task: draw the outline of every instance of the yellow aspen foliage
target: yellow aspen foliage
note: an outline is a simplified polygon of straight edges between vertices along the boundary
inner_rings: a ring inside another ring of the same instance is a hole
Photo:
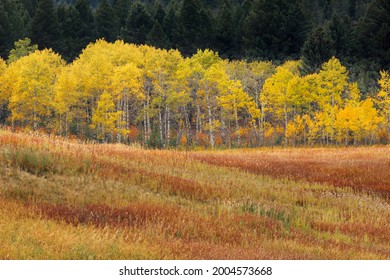
[[[360,140],[364,140],[366,144],[371,144],[377,135],[378,127],[381,122],[382,124],[384,120],[383,117],[379,116],[378,111],[375,109],[373,100],[370,97],[362,102],[358,109],[357,117],[358,128],[359,126],[358,136],[360,136]]]
[[[289,114],[292,108],[295,104],[294,103],[297,99],[292,95],[296,92],[288,89],[288,84],[295,76],[291,71],[291,63],[295,67],[297,63],[286,62],[285,64],[277,68],[275,74],[266,80],[263,89],[263,94],[260,98],[262,103],[271,111],[275,113],[277,118],[283,121],[284,125],[284,131],[286,137]]]
[[[97,107],[92,117],[92,122],[91,127],[98,130],[98,138],[105,141],[111,140],[114,132],[116,132],[117,123],[122,112],[116,111],[115,104],[112,98],[112,95],[106,92],[100,95],[97,105]]]
[[[0,57],[0,102],[2,102],[8,99],[7,95],[9,94],[5,86],[4,75],[6,71],[7,65],[5,61]]]
[[[319,104],[323,106],[329,104],[333,107],[342,105],[342,94],[346,88],[348,84],[347,82],[348,78],[348,73],[346,69],[340,62],[337,58],[333,57],[328,61],[324,63],[318,75],[318,88],[317,88],[319,99]]]
[[[356,133],[358,129],[357,122],[357,117],[358,109],[352,105],[348,104],[346,107],[338,111],[336,115],[335,126],[335,128],[337,132],[337,139],[339,143],[345,143],[347,146],[352,136],[352,132]]]
[[[388,71],[381,71],[380,90],[374,100],[369,98],[362,101],[362,96],[357,83],[348,83],[348,71],[335,56],[325,63],[318,73],[303,76],[299,72],[301,61],[288,61],[277,67],[270,61],[228,61],[221,59],[217,53],[210,50],[200,50],[191,57],[184,58],[179,51],[159,49],[150,46],[129,44],[119,40],[111,44],[102,39],[87,46],[76,60],[66,66],[59,56],[50,50],[36,51],[7,64],[0,58],[0,119],[2,123],[34,129],[48,128],[62,135],[76,135],[80,138],[116,142],[142,141],[145,146],[162,147],[173,145],[200,145],[232,147],[284,144],[289,145],[321,145],[375,143],[384,142],[390,134],[390,76]]]
[[[362,95],[359,88],[357,83],[352,83],[348,85],[347,94],[347,98],[346,103],[356,107],[357,106],[358,106],[361,99]]]
[[[306,141],[305,137],[306,137],[305,133],[306,129],[305,124],[305,119],[299,115],[295,116],[294,120],[290,121],[289,122],[287,126],[287,130],[286,134],[287,138],[291,144],[295,146],[295,145],[299,143],[303,143]]]
[[[389,71],[381,71],[380,73],[381,77],[378,82],[380,86],[380,90],[377,95],[377,102],[383,115],[385,116],[387,123],[389,132],[390,134],[390,75]]]
[[[2,78],[4,74],[7,67],[7,65],[5,61],[0,57],[0,78]]]
[[[17,121],[35,130],[40,127],[51,128],[50,121],[55,109],[54,98],[54,87],[58,75],[65,64],[59,55],[50,50],[46,49],[42,51],[36,51],[10,64],[5,73],[7,85],[10,90],[11,94],[9,102],[9,108],[11,111],[13,123]]]

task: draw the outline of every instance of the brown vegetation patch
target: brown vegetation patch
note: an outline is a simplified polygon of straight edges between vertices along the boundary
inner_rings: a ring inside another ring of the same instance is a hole
[[[181,196],[185,198],[204,201],[225,195],[222,189],[213,188],[213,187],[205,184],[199,183],[193,180],[179,177],[167,174],[159,173],[139,168],[126,167],[120,164],[112,163],[105,161],[99,161],[99,169],[98,174],[102,177],[125,181],[131,180],[138,185],[142,185],[156,192],[160,192],[172,196]]]
[[[390,195],[390,147],[382,147],[378,148],[366,148],[312,149],[294,149],[278,150],[274,151],[270,150],[236,153],[196,153],[190,154],[190,157],[201,162],[219,166],[237,168],[258,174],[268,175],[277,178],[286,178],[294,180],[301,180],[312,182],[323,183],[343,187],[351,187],[357,190],[374,191],[378,192],[386,196]]]
[[[154,229],[160,234],[175,240],[185,240],[189,242],[197,242],[206,241],[210,243],[225,244],[240,244],[245,243],[251,239],[255,242],[259,236],[275,237],[283,233],[281,224],[269,218],[247,213],[230,215],[226,214],[219,216],[204,216],[176,206],[140,202],[134,203],[122,208],[116,208],[104,205],[87,205],[84,207],[73,207],[62,205],[41,204],[28,206],[45,218],[65,222],[76,226],[80,224],[91,225],[99,228],[106,227],[117,228],[115,227],[129,228],[133,227]]]
[[[390,242],[390,229],[386,227],[381,226],[377,226],[370,224],[349,223],[339,224],[334,224],[322,222],[311,222],[311,227],[316,230],[329,232],[332,233],[340,232],[341,233],[358,237],[362,237],[366,236],[372,239],[376,239],[384,241]]]
[[[82,224],[92,225],[98,227],[112,226],[113,227],[140,227],[152,222],[169,217],[173,217],[177,215],[177,209],[172,207],[163,207],[158,205],[154,205],[150,203],[136,203],[123,208],[116,208],[105,205],[87,205],[84,207],[73,207],[62,205],[40,204],[33,206],[36,210],[46,218],[55,220],[64,221],[67,223],[75,225]]]

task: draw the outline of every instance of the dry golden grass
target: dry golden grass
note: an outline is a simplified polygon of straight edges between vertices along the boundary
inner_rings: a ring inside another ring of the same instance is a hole
[[[388,147],[336,149],[271,149],[193,152],[146,150],[119,145],[80,144],[60,138],[0,131],[0,259],[390,259],[390,203],[386,195],[389,188],[389,175],[386,171],[390,157]]]

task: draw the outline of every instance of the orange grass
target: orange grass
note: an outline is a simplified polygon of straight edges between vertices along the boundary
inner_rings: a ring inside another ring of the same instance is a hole
[[[14,133],[0,130],[0,244],[0,259],[206,259],[390,259],[390,201],[376,193],[386,194],[389,190],[389,175],[385,168],[389,166],[389,152],[387,147],[335,149],[270,149],[192,152],[147,150],[119,145],[82,144],[61,138],[32,134]]]

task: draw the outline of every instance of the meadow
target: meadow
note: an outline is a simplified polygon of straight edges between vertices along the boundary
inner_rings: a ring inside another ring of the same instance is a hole
[[[169,150],[150,150],[118,144],[88,144],[56,137],[0,130],[0,259],[390,259],[390,146],[335,148],[273,148],[191,151]]]

